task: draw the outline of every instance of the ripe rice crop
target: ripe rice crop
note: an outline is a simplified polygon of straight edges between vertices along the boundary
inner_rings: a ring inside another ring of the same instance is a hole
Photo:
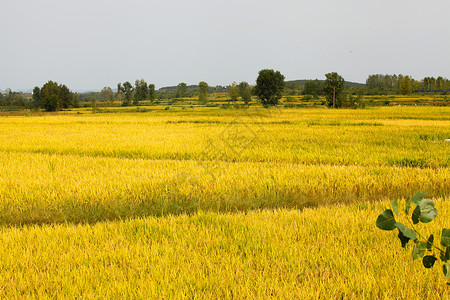
[[[410,261],[410,250],[400,248],[395,235],[381,232],[374,226],[376,218],[392,199],[405,197],[423,191],[436,202],[440,214],[429,230],[450,226],[448,199],[450,192],[450,143],[443,141],[450,137],[450,107],[383,107],[361,110],[299,109],[242,109],[196,108],[160,110],[150,107],[141,113],[130,113],[118,107],[116,113],[49,114],[0,117],[0,298],[7,298],[259,298],[363,298],[374,299],[397,298],[450,298],[439,268],[424,270],[420,263]]]
[[[209,212],[198,212],[194,214],[98,223],[94,225],[78,225],[30,226],[0,229],[0,298],[45,298],[172,299],[196,298],[201,299],[266,299],[270,298],[301,299],[450,299],[449,290],[439,267],[425,269],[419,261],[412,262],[411,248],[402,249],[395,233],[387,234],[375,227],[376,216],[390,203],[338,205],[300,210],[261,210],[245,213],[221,214]],[[428,233],[450,226],[448,215],[450,211],[449,201],[435,199],[439,212]]]

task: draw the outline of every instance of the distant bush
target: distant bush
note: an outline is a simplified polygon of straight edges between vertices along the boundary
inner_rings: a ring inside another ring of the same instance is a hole
[[[285,102],[291,102],[295,101],[296,98],[295,98],[291,96],[287,96],[285,99]]]
[[[306,104],[296,103],[298,104],[294,103],[285,103],[282,105],[286,108],[301,108],[306,107]]]
[[[423,168],[428,167],[428,164],[426,159],[419,158],[419,159],[404,158],[402,159],[396,160],[391,163],[396,166],[407,167],[416,167]]]
[[[302,99],[304,101],[309,101],[313,99],[313,96],[309,94],[305,95],[304,95]]]

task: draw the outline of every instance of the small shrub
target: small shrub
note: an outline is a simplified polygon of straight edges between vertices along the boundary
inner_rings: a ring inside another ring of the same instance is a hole
[[[204,106],[207,107],[219,107],[219,104],[215,103],[208,103]]]
[[[287,96],[285,99],[285,102],[292,102],[296,99],[295,98],[291,96]]]
[[[393,160],[393,165],[404,167],[416,167],[423,168],[427,167],[427,160],[425,159],[420,158],[418,159],[404,158],[394,161]]]

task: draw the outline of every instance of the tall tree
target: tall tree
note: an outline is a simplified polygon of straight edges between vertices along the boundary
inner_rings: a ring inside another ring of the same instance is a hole
[[[186,83],[182,82],[177,85],[177,90],[176,95],[177,99],[179,97],[186,97],[187,95],[187,87]]]
[[[153,84],[149,84],[148,88],[148,92],[149,100],[150,100],[152,104],[153,103],[155,99],[155,85]]]
[[[264,69],[259,71],[259,74],[256,81],[256,85],[254,91],[255,95],[259,98],[264,107],[267,107],[271,105],[277,105],[279,100],[282,96],[282,94],[285,84],[284,79],[286,78],[278,71],[274,71],[273,69]]]
[[[202,102],[206,102],[208,98],[208,84],[205,82],[203,81],[199,83],[198,100]]]
[[[422,83],[423,87],[425,90],[426,91],[430,91],[431,89],[431,81],[429,77],[425,77],[424,79],[423,77]]]
[[[121,83],[119,83],[118,82],[117,87],[116,99],[120,101],[123,100],[123,91],[122,93],[123,88]]]
[[[228,92],[229,96],[232,101],[237,101],[239,96],[239,87],[238,87],[236,82],[233,82],[228,88]]]
[[[344,78],[335,72],[325,74],[326,78],[324,85],[324,89],[325,95],[327,101],[327,105],[330,107],[337,108],[342,106],[342,102],[344,86]]]
[[[238,88],[239,86],[239,93],[241,98],[247,106],[251,100],[251,93],[249,85],[247,82],[240,82]]]
[[[34,108],[37,108],[42,107],[41,91],[39,87],[37,85],[33,90],[32,99],[33,103],[32,104]]]
[[[73,95],[70,91],[67,86],[63,84],[59,86],[59,98],[60,106],[63,108],[68,108],[72,106],[73,99]]]
[[[133,104],[136,105],[141,101],[146,99],[148,95],[148,88],[147,84],[144,79],[140,79],[142,80],[136,80],[135,83],[135,90],[134,95]]]
[[[127,81],[122,85],[121,90],[124,96],[122,105],[124,106],[128,106],[131,104],[131,100],[133,95],[133,87],[130,82]]]
[[[112,102],[114,99],[114,93],[110,87],[104,87],[101,91],[102,96],[104,101],[108,101]]]
[[[444,78],[442,76],[438,76],[436,79],[436,84],[437,90],[442,90],[444,87]]]
[[[42,87],[41,92],[41,102],[44,109],[48,111],[55,111],[61,108],[60,104],[58,100],[59,92],[59,88],[56,82],[50,81],[49,81]]]
[[[400,90],[403,95],[411,94],[413,89],[412,82],[411,78],[408,75],[403,77],[401,82],[400,85]]]
[[[79,95],[78,93],[74,93],[73,96],[73,106],[74,108],[78,108],[79,106]]]

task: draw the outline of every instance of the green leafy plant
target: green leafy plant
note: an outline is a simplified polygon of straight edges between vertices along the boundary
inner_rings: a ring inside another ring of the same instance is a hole
[[[414,246],[412,252],[413,261],[421,257],[425,268],[430,268],[434,266],[438,258],[443,262],[443,272],[447,280],[447,284],[450,285],[450,229],[446,228],[442,229],[440,245],[436,245],[433,233],[427,239],[417,231],[414,225],[420,223],[428,223],[434,220],[438,212],[433,201],[429,199],[424,199],[425,193],[421,192],[408,198],[405,203],[405,214],[411,228],[401,223],[396,221],[395,216],[399,216],[399,204],[396,198],[392,203],[392,209],[388,209],[379,215],[376,222],[376,226],[381,229],[389,231],[398,229],[398,238],[400,239],[401,245],[405,248],[410,240],[414,242]],[[412,211],[412,204],[416,207]]]

